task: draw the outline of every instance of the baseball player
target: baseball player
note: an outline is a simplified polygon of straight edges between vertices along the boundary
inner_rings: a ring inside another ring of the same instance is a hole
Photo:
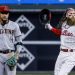
[[[9,67],[6,63],[7,59],[8,61],[10,57],[11,58],[16,52],[17,57],[16,60],[18,57],[19,52],[20,54],[22,41],[21,36],[21,32],[18,24],[8,19],[9,15],[9,7],[7,6],[0,6],[0,75],[4,75],[4,70],[6,73],[6,75],[16,75],[16,63],[14,67]],[[15,44],[16,46],[16,51],[15,48]]]
[[[61,43],[60,46],[60,50],[55,66],[54,75],[68,75],[75,65],[75,10],[72,8],[68,8],[64,14],[62,18],[59,23],[58,28],[56,28],[52,27],[50,23],[48,23],[46,24],[46,28],[47,28],[57,35],[58,36],[60,36]]]

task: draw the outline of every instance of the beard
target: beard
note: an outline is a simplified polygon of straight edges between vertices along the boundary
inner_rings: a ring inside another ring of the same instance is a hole
[[[4,25],[8,23],[8,19],[1,19],[2,23],[2,25]]]
[[[71,26],[75,25],[75,18],[74,17],[70,19],[68,17],[67,21],[67,24]]]

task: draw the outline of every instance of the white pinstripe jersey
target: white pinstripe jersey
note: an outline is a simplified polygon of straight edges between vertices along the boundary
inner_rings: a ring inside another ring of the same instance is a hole
[[[7,50],[5,49],[16,50],[14,49],[15,37],[22,35],[21,34],[21,32],[18,24],[14,22],[9,20],[9,22],[3,26],[3,25],[0,24],[0,50]]]
[[[70,26],[65,23],[67,22],[63,23],[62,27],[61,38],[61,48],[66,49],[67,48],[71,49],[75,49],[75,25],[71,26]]]

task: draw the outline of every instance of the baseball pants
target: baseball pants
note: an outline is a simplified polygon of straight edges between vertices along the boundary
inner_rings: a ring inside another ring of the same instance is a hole
[[[7,54],[0,53],[0,75],[4,75],[4,73],[7,75],[16,75],[16,65],[12,71],[9,69],[9,68],[4,62],[8,59]]]
[[[71,71],[75,65],[75,52],[66,52],[60,51],[60,53],[59,54],[56,62],[55,65],[54,75],[68,75]]]

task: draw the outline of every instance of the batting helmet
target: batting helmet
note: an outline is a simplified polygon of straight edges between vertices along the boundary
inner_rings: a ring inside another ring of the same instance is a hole
[[[39,19],[40,23],[45,24],[50,20],[51,20],[51,13],[48,9],[44,9],[40,12]]]
[[[0,12],[9,12],[9,7],[7,6],[0,6]]]

